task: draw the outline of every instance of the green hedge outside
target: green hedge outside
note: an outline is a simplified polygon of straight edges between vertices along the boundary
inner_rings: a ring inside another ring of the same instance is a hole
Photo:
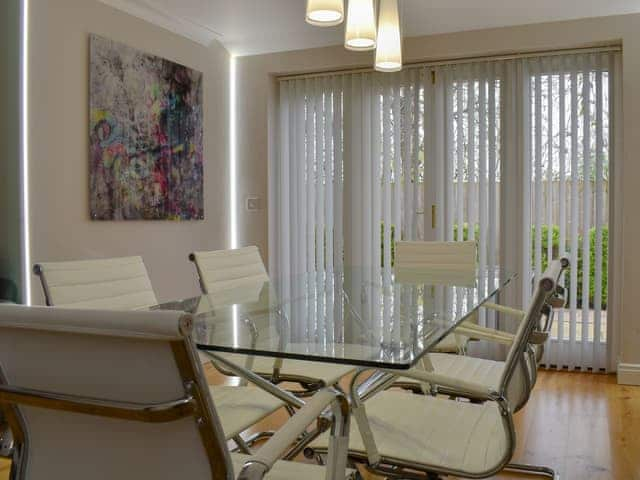
[[[601,305],[602,309],[607,309],[608,293],[608,242],[609,234],[608,227],[604,226],[602,230],[602,286]],[[594,308],[595,298],[596,232],[595,228],[589,229],[589,252],[590,256],[589,263],[589,307]],[[576,299],[578,308],[582,308],[583,288],[583,251],[582,247],[584,238],[581,234],[578,239],[577,282],[577,292]],[[541,228],[542,240],[542,269],[544,270],[548,264],[548,226],[543,224]],[[552,228],[552,254],[555,259],[561,253],[559,238],[559,227],[554,225]],[[570,300],[569,293],[571,289],[570,281],[572,276],[566,274],[565,287],[567,290],[567,299]],[[532,246],[535,245],[535,227],[532,227]],[[568,243],[563,250],[567,253],[571,250]],[[535,255],[532,247],[532,265],[535,260]]]

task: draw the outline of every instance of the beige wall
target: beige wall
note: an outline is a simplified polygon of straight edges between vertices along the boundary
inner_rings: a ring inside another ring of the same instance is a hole
[[[223,248],[227,246],[227,188],[228,98],[229,56],[219,43],[207,48],[92,0],[31,0],[30,102],[31,195],[32,258],[34,262],[130,255],[142,255],[148,268],[157,295],[164,300],[194,294],[198,291],[193,269],[186,256],[192,250]],[[154,221],[140,222],[93,222],[88,219],[88,113],[89,33],[95,33],[186,65],[204,72],[205,221],[187,222]],[[34,301],[42,302],[40,287],[33,276]]]
[[[629,15],[440,35],[405,39],[405,61],[412,62],[512,52],[574,47],[613,42],[623,42],[623,59],[624,121],[622,126],[625,139],[625,152],[617,158],[622,187],[619,192],[617,208],[621,216],[620,240],[627,250],[620,248],[614,260],[625,266],[621,271],[621,288],[616,289],[621,295],[620,326],[621,360],[626,363],[640,364],[640,323],[636,298],[640,298],[640,255],[633,254],[635,245],[640,237],[640,218],[634,208],[640,201],[637,184],[640,174],[640,136],[637,132],[640,125],[640,15]],[[258,244],[265,257],[268,250],[267,185],[268,160],[273,154],[269,131],[273,126],[274,104],[276,97],[274,74],[338,69],[356,66],[369,66],[373,62],[370,54],[353,54],[340,47],[334,47],[239,58],[237,62],[238,120],[238,201],[241,206],[247,194],[257,194],[263,198],[265,208],[258,212],[248,212],[241,208],[239,214],[239,244]]]

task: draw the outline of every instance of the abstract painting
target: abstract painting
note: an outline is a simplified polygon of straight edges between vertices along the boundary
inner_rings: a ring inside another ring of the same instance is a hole
[[[90,217],[95,220],[191,220],[204,218],[203,193],[203,140],[202,73],[165,59],[147,54],[130,47],[96,35],[90,35]]]

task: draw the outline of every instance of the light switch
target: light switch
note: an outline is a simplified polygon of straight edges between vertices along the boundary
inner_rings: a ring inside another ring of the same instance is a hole
[[[248,196],[246,199],[246,210],[249,211],[256,211],[260,210],[261,206],[260,198],[256,196]]]

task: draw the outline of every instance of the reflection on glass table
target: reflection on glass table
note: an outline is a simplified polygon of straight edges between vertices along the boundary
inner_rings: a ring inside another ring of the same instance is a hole
[[[462,275],[445,272],[400,271],[395,273],[363,268],[347,268],[342,272],[320,272],[273,279],[269,282],[253,283],[225,292],[162,304],[155,308],[187,311],[195,315],[194,339],[201,350],[217,351],[395,369],[410,369],[420,358],[513,279],[514,275],[497,268],[478,270],[473,274]]]

